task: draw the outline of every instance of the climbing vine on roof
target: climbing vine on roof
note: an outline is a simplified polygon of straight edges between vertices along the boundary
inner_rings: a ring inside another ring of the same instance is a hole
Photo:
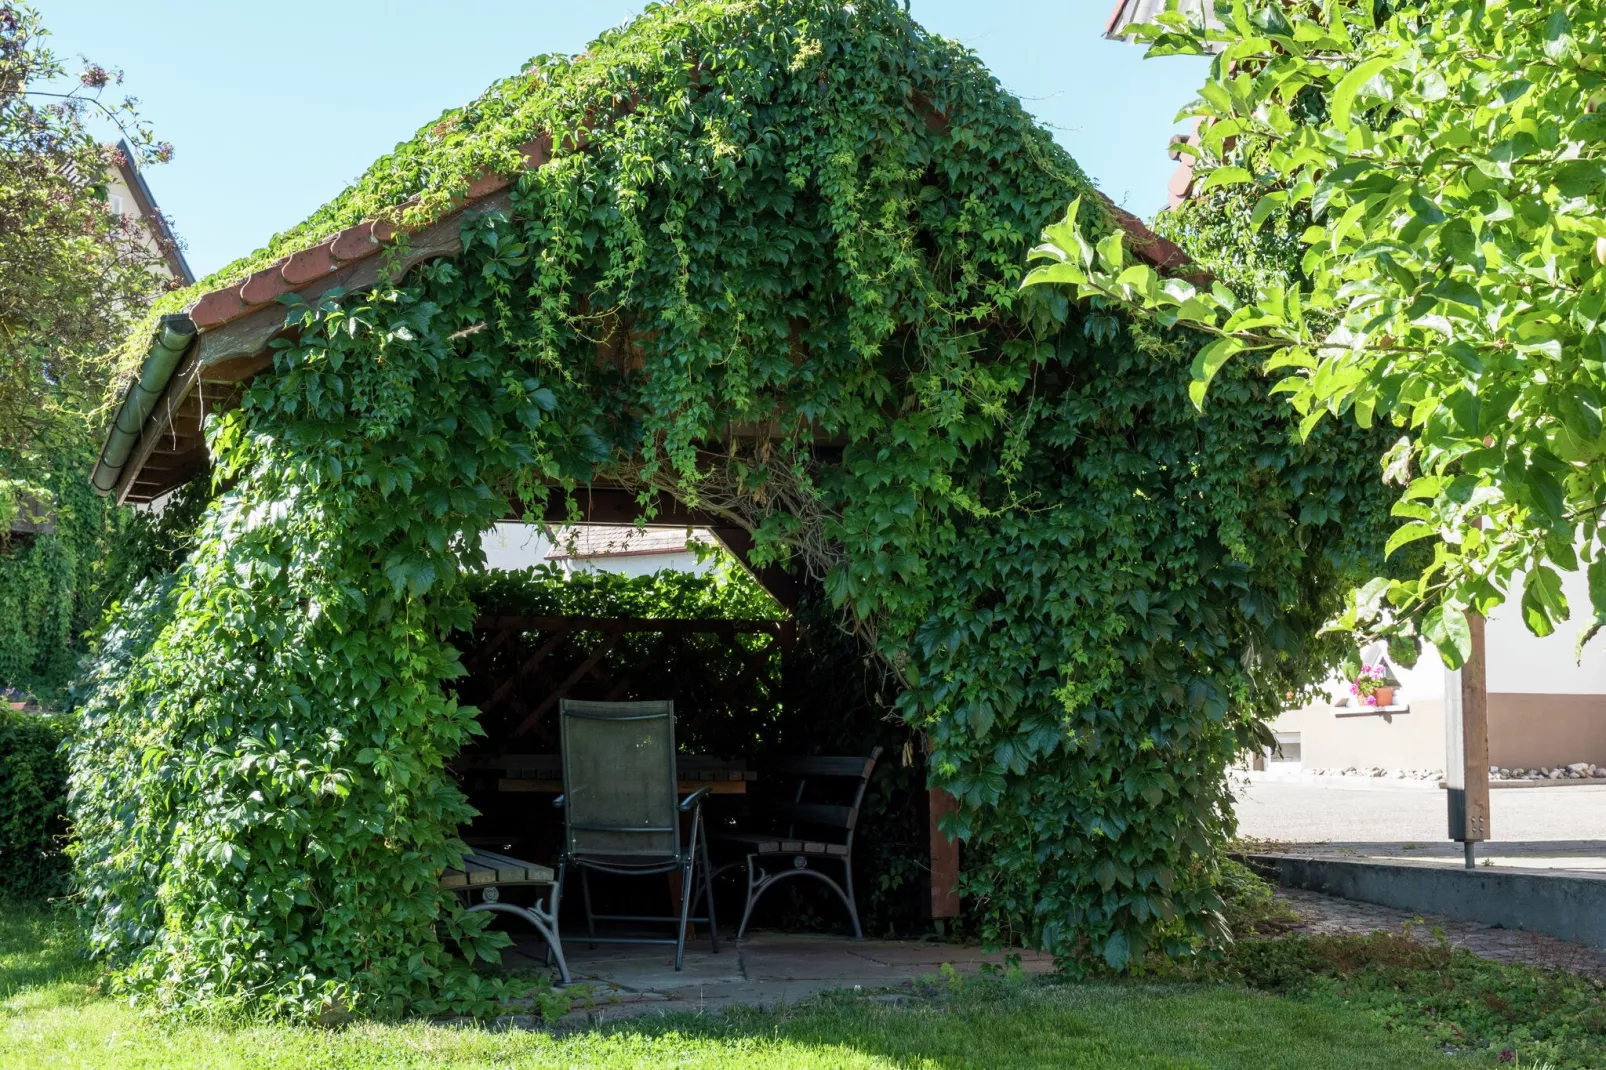
[[[501,993],[464,964],[502,941],[435,888],[470,811],[443,765],[478,728],[452,694],[461,666],[446,637],[471,619],[465,578],[483,566],[478,535],[496,520],[596,478],[668,494],[756,531],[758,561],[782,562],[823,591],[899,682],[896,712],[930,741],[932,781],[960,799],[950,830],[966,840],[965,909],[988,935],[1123,969],[1151,954],[1193,955],[1216,939],[1215,851],[1232,827],[1223,769],[1265,716],[1308,685],[1338,653],[1317,629],[1361,561],[1383,507],[1366,433],[1332,426],[1301,445],[1253,372],[1229,372],[1205,417],[1185,395],[1194,344],[1019,286],[1029,242],[1088,182],[968,51],[925,33],[891,1],[702,0],[652,7],[576,60],[543,58],[381,160],[355,188],[263,254],[282,253],[414,195],[426,214],[544,130],[554,135],[553,160],[517,179],[508,210],[463,215],[464,251],[363,293],[336,293],[286,309],[297,326],[236,410],[211,424],[209,446],[220,487],[189,558],[90,710],[92,728],[74,756],[80,877],[97,948],[132,992],[168,1004],[246,1001],[294,1014],[484,1008]],[[1088,196],[1086,225],[1108,226]]]

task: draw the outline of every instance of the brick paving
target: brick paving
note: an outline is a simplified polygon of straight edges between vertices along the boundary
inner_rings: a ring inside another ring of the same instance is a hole
[[[1412,937],[1429,943],[1437,939],[1433,929],[1438,929],[1454,946],[1495,961],[1555,968],[1606,979],[1606,952],[1534,932],[1502,928],[1435,915],[1417,915],[1403,910],[1294,889],[1278,889],[1277,893],[1304,921],[1291,931],[1313,934],[1363,934],[1380,931],[1400,931],[1408,926]]]

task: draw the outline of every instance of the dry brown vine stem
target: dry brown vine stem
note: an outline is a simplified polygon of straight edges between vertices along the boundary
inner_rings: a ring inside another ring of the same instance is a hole
[[[779,463],[772,437],[759,434],[745,457],[733,435],[722,463],[712,463],[699,469],[693,483],[696,493],[688,493],[685,484],[665,473],[662,463],[636,458],[618,461],[610,468],[608,477],[626,489],[641,494],[665,493],[685,507],[716,514],[756,537],[765,520],[778,515],[791,516],[798,528],[778,539],[802,565],[809,581],[821,584],[833,568],[846,566],[850,558],[843,547],[826,537],[826,510],[812,487],[814,480],[800,477],[800,465],[809,477],[819,470],[819,462],[810,457],[796,465]],[[878,652],[879,628],[874,619],[862,619],[845,609],[836,615],[837,627],[865,643],[900,688],[906,685],[900,659],[890,660]],[[742,460],[764,475],[756,484],[732,473]]]

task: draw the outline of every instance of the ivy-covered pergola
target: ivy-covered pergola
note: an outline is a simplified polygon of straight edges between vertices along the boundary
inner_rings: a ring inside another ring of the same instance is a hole
[[[335,1004],[376,1014],[480,1005],[496,992],[457,952],[493,954],[497,940],[436,886],[470,812],[445,766],[477,726],[451,689],[461,666],[446,637],[470,622],[464,578],[483,566],[479,535],[499,519],[650,518],[671,509],[708,521],[773,590],[820,589],[899,683],[896,711],[929,742],[932,785],[958,800],[947,830],[969,844],[961,892],[977,932],[1123,968],[1146,953],[1193,954],[1217,938],[1216,850],[1233,826],[1223,770],[1268,713],[1322,675],[1335,650],[1317,632],[1350,578],[1371,573],[1346,533],[1386,508],[1367,433],[1329,425],[1301,445],[1252,368],[1224,372],[1202,417],[1186,397],[1195,344],[1019,284],[1034,236],[1090,185],[1078,167],[965,50],[921,30],[893,0],[698,0],[655,6],[578,57],[545,57],[424,128],[301,226],[165,304],[130,347],[131,388],[93,479],[125,501],[149,500],[206,470],[214,491],[185,566],[128,608],[110,639],[73,759],[78,873],[95,945],[130,990],[169,1004],[243,1001],[308,1015]],[[1180,268],[1177,251],[1090,195],[1084,224],[1126,228],[1157,265]]]

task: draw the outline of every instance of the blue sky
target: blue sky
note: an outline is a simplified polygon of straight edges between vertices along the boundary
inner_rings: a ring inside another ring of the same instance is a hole
[[[124,91],[137,96],[160,136],[177,146],[174,162],[146,172],[157,201],[174,220],[193,268],[203,276],[304,218],[361,174],[370,162],[447,108],[461,104],[535,54],[580,52],[599,31],[625,20],[644,5],[626,0],[458,0],[454,3],[405,0],[253,3],[213,0],[150,0],[132,8],[121,0],[34,0],[52,33],[51,46],[72,64],[78,54],[125,72]],[[912,0],[912,13],[924,26],[975,49],[996,75],[1079,161],[1103,191],[1145,218],[1164,204],[1166,182],[1175,165],[1164,155],[1174,116],[1203,76],[1202,60],[1178,58],[1143,61],[1141,49],[1100,37],[1113,0]]]

